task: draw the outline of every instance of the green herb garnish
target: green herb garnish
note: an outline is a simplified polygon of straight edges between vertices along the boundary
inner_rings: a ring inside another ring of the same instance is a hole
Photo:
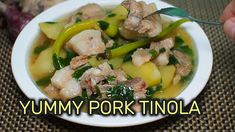
[[[131,88],[127,87],[123,84],[118,84],[112,88],[110,88],[107,92],[107,97],[109,97],[110,99],[114,99],[129,100],[133,100],[134,98],[134,92]]]
[[[163,53],[167,50],[165,48],[161,48],[159,51],[161,53]]]
[[[147,90],[146,94],[147,98],[152,98],[155,93],[161,91],[162,89],[162,82],[158,85],[153,87],[149,87]]]
[[[77,23],[82,21],[80,17],[79,16],[77,17],[75,22]]]
[[[58,22],[46,22],[44,23],[51,24],[56,24]]]
[[[91,66],[85,66],[75,71],[72,76],[74,77],[72,78],[78,79],[89,69],[93,67]]]
[[[72,58],[76,57],[77,54],[73,52],[69,51],[66,51],[66,58],[58,57],[55,53],[53,56],[53,64],[56,70],[59,70],[69,65],[71,60],[72,60]]]
[[[48,40],[45,40],[42,45],[39,46],[34,49],[34,54],[39,54],[46,49],[49,48],[50,45]]]
[[[107,79],[106,79],[109,84],[115,81],[116,79],[116,77],[114,76],[108,76]]]
[[[37,81],[36,82],[37,85],[40,86],[46,86],[50,84],[51,82],[51,80],[52,76],[47,76]]]
[[[152,58],[156,58],[158,54],[157,55],[157,51],[153,49],[154,50],[150,50],[149,53],[151,54]]]
[[[108,29],[109,25],[110,24],[104,21],[98,21],[100,28],[104,31]]]
[[[132,51],[126,54],[123,58],[123,62],[127,62],[132,60],[132,57],[133,53],[137,50],[133,50],[135,51]]]
[[[111,13],[107,16],[109,17],[113,17],[117,15],[115,13]]]
[[[193,52],[191,48],[190,50],[190,47],[184,43],[186,42],[182,41],[184,40],[182,39],[181,38],[177,36],[175,39],[175,48],[174,49],[182,52],[183,53],[187,54],[188,55],[193,56]]]
[[[168,65],[175,65],[179,63],[177,59],[174,55],[170,54],[169,57],[169,61]]]

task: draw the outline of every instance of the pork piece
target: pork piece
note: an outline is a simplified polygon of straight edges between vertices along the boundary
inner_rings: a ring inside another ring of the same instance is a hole
[[[135,99],[141,99],[146,98],[146,94],[147,90],[146,90],[148,86],[147,85],[142,78],[136,77],[138,78],[135,78],[131,80],[129,80],[125,82],[125,86],[133,88],[134,92],[134,95]]]
[[[114,70],[114,73],[116,78],[116,82],[123,82],[127,80],[127,76],[124,71],[120,70]]]
[[[168,51],[174,47],[174,38],[170,37],[172,38],[168,38],[163,40],[159,42],[152,42],[150,46],[150,49],[154,49],[155,50],[159,53],[162,48],[163,50],[163,48],[167,51]]]
[[[142,48],[137,50],[133,53],[132,58],[132,63],[136,66],[140,66],[144,64],[145,63],[150,61],[152,56],[151,55],[149,52],[150,51],[146,49],[142,49]]]
[[[80,67],[81,66],[85,65],[88,61],[88,56],[84,55],[82,55],[80,56],[75,57],[70,61],[70,65],[71,69],[75,70],[76,69]]]
[[[159,15],[154,15],[150,16],[146,18],[144,18],[141,22],[139,27],[138,32],[142,34],[147,33],[149,37],[153,37],[158,35],[162,30],[162,24],[161,19]],[[142,6],[143,10],[143,15],[144,17],[147,16],[152,13],[156,11],[157,9],[155,4],[154,3],[148,4],[147,4],[144,2],[140,2]]]
[[[158,66],[164,66],[168,64],[169,62],[169,52],[165,52],[160,54],[159,54],[157,58],[156,56],[155,60],[154,58],[152,62],[156,64]]]
[[[193,67],[192,62],[192,58],[189,56],[179,51],[175,50],[174,49],[173,53],[177,60],[178,60],[179,64],[176,65],[176,75],[173,81],[174,84],[178,83],[180,81],[182,77],[185,77],[189,75],[192,70]]]
[[[81,32],[73,37],[68,43],[70,48],[80,55],[85,55],[89,56],[92,55],[96,55],[100,53],[104,53],[106,48],[101,36],[101,32],[97,30],[89,29],[91,30],[86,30]]]
[[[144,2],[137,2],[134,0],[127,0],[122,3],[122,5],[128,9],[130,11],[128,17],[124,23],[124,27],[129,30],[132,31],[136,31],[141,34],[146,34],[150,37],[153,37],[159,34],[162,30],[162,25],[161,20],[159,15],[153,15],[146,18],[143,17],[147,16],[157,10],[155,4],[147,4]]]
[[[84,6],[83,6],[77,11],[81,14],[81,18],[82,20],[95,19],[102,19],[106,16],[106,12],[105,11],[102,7],[97,4],[93,4],[95,3],[91,4],[88,4]]]
[[[55,88],[54,86],[50,84],[50,85],[47,86],[44,90],[44,91],[50,98],[55,99],[59,99],[60,95],[59,94],[59,89]]]
[[[66,83],[72,79],[72,74],[75,72],[68,66],[55,72],[54,76],[51,78],[51,82],[53,86],[59,89],[63,89],[65,87]]]
[[[67,82],[66,83],[63,89],[60,90],[59,94],[63,97],[67,99],[70,99],[75,97],[81,95],[82,89],[81,89],[79,81],[77,81],[77,80],[73,78]]]
[[[77,21],[77,20],[81,19],[79,20],[97,19],[101,19],[105,18],[106,14],[105,10],[100,6],[97,4],[96,4],[92,3],[94,4],[89,4],[85,5],[78,9],[78,11],[69,18],[69,24],[66,26],[69,26],[76,23]]]
[[[143,10],[142,5],[134,0],[128,0],[130,1],[125,1],[123,5],[129,9],[129,13],[128,17],[125,22],[124,24],[126,26],[124,27],[130,30],[136,30],[139,26],[140,23],[143,18]]]
[[[99,65],[98,68],[99,69],[102,71],[102,75],[107,77],[108,76],[114,76],[115,75],[114,72],[110,66],[107,62],[103,62],[105,63]]]
[[[80,79],[81,79],[80,83],[82,88],[87,90],[88,95],[89,95],[93,92],[96,92],[96,88],[97,84],[98,84],[102,81],[104,80],[109,76],[113,76],[115,75],[113,71],[107,62],[104,63],[100,65],[96,68],[92,68],[88,70],[84,73]]]
[[[101,93],[102,94],[106,94],[107,90],[115,86],[116,85],[104,84],[100,84],[98,85],[97,85]]]
[[[52,6],[61,2],[65,0],[20,0],[20,5],[22,9],[22,12],[26,12],[31,14],[35,16],[38,15],[38,14]]]
[[[150,49],[153,50],[153,49],[157,51],[158,54],[159,52],[159,55],[154,59],[153,60],[154,63],[158,66],[164,66],[168,64],[169,62],[169,55],[171,54],[171,50],[174,46],[174,39],[172,38],[168,38],[159,42],[152,42],[150,46]]]

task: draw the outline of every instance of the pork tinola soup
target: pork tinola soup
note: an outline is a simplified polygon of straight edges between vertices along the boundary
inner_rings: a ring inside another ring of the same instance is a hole
[[[175,22],[169,21],[159,15],[155,15],[144,17],[157,10],[156,5],[152,3],[148,4],[142,1],[138,2],[130,0],[122,3],[109,10],[96,4],[89,4],[80,8],[71,15],[57,21],[51,22],[43,22],[39,24],[41,32],[32,49],[29,65],[31,74],[36,83],[46,95],[53,99],[61,99],[66,100],[75,98],[96,99],[124,99],[128,100],[133,99],[156,98],[174,98],[181,92],[190,80],[191,76],[193,75],[195,55],[193,49],[193,44],[190,36],[178,26],[188,20],[182,19]]]

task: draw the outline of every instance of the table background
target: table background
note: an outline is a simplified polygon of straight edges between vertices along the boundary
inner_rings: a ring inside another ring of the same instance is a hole
[[[47,131],[73,131],[77,130],[82,131],[91,131],[95,130],[100,131],[109,131],[113,130],[118,131],[128,130],[141,131],[154,130],[161,129],[159,130],[176,129],[176,130],[183,129],[218,129],[235,130],[235,44],[228,39],[226,37],[222,31],[222,27],[216,26],[201,25],[205,31],[209,38],[213,49],[214,61],[212,74],[209,81],[201,94],[196,99],[202,112],[202,115],[178,116],[173,116],[151,123],[139,126],[113,129],[95,128],[76,124],[68,122],[50,115],[44,116],[23,115],[18,103],[19,100],[27,99],[18,87],[13,77],[10,62],[11,52],[13,44],[9,39],[7,31],[2,27],[0,30],[0,130],[14,130]],[[191,13],[193,17],[211,20],[217,20],[224,8],[229,2],[231,0],[164,0],[167,2],[185,9]]]

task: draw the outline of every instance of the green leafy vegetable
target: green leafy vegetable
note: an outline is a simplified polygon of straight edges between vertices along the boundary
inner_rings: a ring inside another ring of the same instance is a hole
[[[51,77],[53,76],[47,76],[37,81],[36,82],[37,85],[40,86],[46,86],[50,84],[51,82]]]
[[[115,81],[116,79],[116,77],[114,76],[108,76],[107,79],[106,79],[109,84]]]
[[[123,58],[123,62],[127,62],[132,60],[132,56],[135,51],[136,50],[132,51],[126,54]]]
[[[163,53],[167,50],[165,48],[161,48],[159,51],[161,53]]]
[[[39,54],[50,46],[49,42],[48,41],[47,39],[46,41],[44,41],[42,45],[39,46],[34,49],[34,54]]]
[[[77,23],[82,21],[80,17],[79,16],[77,17],[75,22]]]
[[[109,17],[113,17],[117,15],[115,13],[111,13],[107,16]]]
[[[60,57],[55,54],[53,56],[53,64],[56,70],[59,70],[69,65],[71,60],[76,56],[76,53],[70,51],[66,51],[66,58],[64,58]]]
[[[150,50],[149,53],[151,54],[152,58],[156,58],[158,54],[156,50],[152,49],[154,50]]]
[[[174,49],[182,52],[183,53],[187,54],[188,55],[193,56],[193,50],[187,45],[185,43],[180,37],[176,37],[175,40],[175,48]]]
[[[163,14],[171,16],[175,16],[187,18],[189,15],[187,11],[181,8],[174,7],[170,7],[168,8],[164,8],[160,10],[157,11],[158,14]]]
[[[58,22],[46,22],[44,23],[51,24],[56,24]]]
[[[179,63],[177,59],[174,55],[170,54],[169,57],[169,61],[168,65],[175,65]]]
[[[82,92],[82,98],[87,99],[89,98],[87,94],[87,93],[86,89],[83,89]]]
[[[146,94],[147,98],[152,98],[155,93],[161,91],[163,86],[162,87],[162,83],[158,85],[153,87],[149,87],[147,90]]]
[[[93,67],[91,66],[85,66],[75,71],[72,76],[74,77],[72,78],[78,79],[89,69]]]
[[[133,100],[134,98],[134,92],[131,88],[127,87],[123,84],[118,84],[112,88],[110,88],[107,92],[107,97],[109,97],[110,99],[114,99],[129,100]]]
[[[98,21],[98,23],[100,27],[103,31],[107,30],[109,26],[109,23],[108,23],[104,21]]]
[[[168,8],[164,8],[153,13],[154,14],[158,13],[159,14],[164,14],[166,15],[179,17],[186,18],[192,21],[194,21],[200,23],[207,24],[216,25],[220,25],[223,23],[219,22],[212,22],[198,19],[191,16],[190,15],[187,11],[181,8],[175,7],[170,7]]]

